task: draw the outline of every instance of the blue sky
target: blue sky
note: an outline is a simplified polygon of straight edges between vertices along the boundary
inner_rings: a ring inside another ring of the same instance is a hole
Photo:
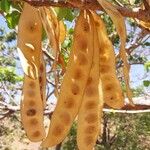
[[[132,66],[131,67],[130,74],[131,82],[130,83],[131,87],[136,87],[143,84],[143,78],[145,73],[143,65],[134,65]],[[0,27],[2,27],[6,29],[6,31],[9,31],[9,28],[8,28],[6,23],[5,20],[1,14],[0,17]],[[150,76],[148,77],[146,78],[150,80]]]

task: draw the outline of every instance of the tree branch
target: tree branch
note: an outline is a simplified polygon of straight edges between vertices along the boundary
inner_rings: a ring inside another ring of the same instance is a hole
[[[136,113],[146,113],[150,112],[150,105],[136,104],[134,107],[129,105],[125,105],[125,107],[120,110],[116,110],[109,108],[105,105],[103,109],[103,113],[104,112],[108,113],[106,112],[121,113],[127,113],[131,114]],[[18,106],[14,106],[9,104],[5,102],[0,101],[0,120],[1,120],[7,117],[16,112],[20,111],[20,107]],[[46,108],[44,112],[44,115],[48,115],[51,116],[53,112],[53,108],[56,106],[53,104],[52,103],[53,107],[50,109]],[[3,112],[5,113],[2,113]]]
[[[30,4],[31,5],[38,7],[41,6],[48,6],[61,7],[74,8],[85,9],[98,10],[102,10],[103,12],[103,9],[97,1],[98,0],[86,0],[85,3],[81,2],[80,0],[72,1],[60,0],[57,2],[56,2],[53,0],[22,0]],[[146,10],[142,10],[140,9],[139,11],[135,12],[132,10],[131,9],[119,6],[116,6],[117,10],[125,17],[137,18],[138,19],[146,22],[150,22],[150,7],[145,9]]]

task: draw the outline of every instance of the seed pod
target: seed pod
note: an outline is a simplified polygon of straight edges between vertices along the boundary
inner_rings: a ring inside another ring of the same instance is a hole
[[[92,150],[95,144],[97,139],[100,132],[101,119],[102,115],[103,100],[102,89],[101,80],[99,74],[100,73],[99,70],[99,45],[97,29],[95,27],[94,21],[91,13],[90,21],[94,24],[94,36],[91,42],[92,43],[93,42],[94,55],[93,56],[92,67],[90,71],[90,72],[86,86],[82,102],[79,112],[78,117],[77,137],[77,143],[79,150]]]
[[[45,7],[40,7],[39,10],[40,17],[42,21],[43,26],[45,30],[50,43],[50,45],[52,49],[52,53],[55,59],[54,58],[54,63],[52,69],[54,70],[55,82],[55,90],[57,94],[58,92],[58,81],[56,72],[57,66],[57,62],[59,62],[61,64],[62,68],[62,72],[64,73],[66,69],[65,63],[63,58],[60,54],[61,48],[61,44],[65,38],[66,34],[65,26],[64,25],[62,21],[58,21],[57,16],[52,7],[49,8],[49,9]]]
[[[105,0],[98,0],[98,1],[104,9],[110,16],[116,27],[117,32],[120,38],[121,43],[120,46],[120,50],[119,54],[123,62],[123,71],[124,79],[126,87],[126,93],[129,100],[130,104],[134,106],[134,104],[132,100],[132,91],[131,91],[129,83],[130,79],[129,75],[130,69],[130,67],[127,60],[126,52],[125,48],[126,38],[126,27],[124,18],[121,14],[116,8],[116,7],[109,2]]]
[[[42,25],[40,20],[38,14],[37,10],[29,5],[30,4],[25,4],[21,15],[20,18],[18,26],[18,36],[17,40],[19,56],[20,56],[21,64],[23,68],[24,73],[28,76],[34,79],[38,78],[38,70],[40,63],[39,59],[40,61],[41,45],[42,26]]]
[[[56,107],[52,116],[51,123],[50,125],[48,134],[45,140],[43,141],[42,146],[45,147],[50,147],[55,145],[59,143],[66,137],[77,114],[79,110],[84,90],[89,74],[92,62],[93,50],[93,46],[91,42],[89,42],[93,40],[93,27],[90,23],[89,15],[87,14],[86,10],[80,12],[80,14],[77,20],[75,28],[73,45],[68,64],[66,73],[63,80],[60,91],[60,93]]]
[[[43,101],[42,103],[39,81],[39,76],[40,60],[41,56],[42,58],[41,44],[42,26],[36,9],[26,3],[24,5],[23,11],[20,18],[18,28],[18,44],[19,50],[18,50],[21,55],[21,60],[24,72],[25,72],[23,87],[21,106],[21,118],[23,126],[27,134],[28,138],[32,141],[37,142],[35,141],[40,141],[45,137],[45,133],[43,121],[44,117],[43,114]],[[32,63],[34,66],[33,68],[31,65]]]
[[[93,14],[95,21],[96,27],[98,32],[98,36],[100,45],[100,55],[99,53],[100,61],[100,76],[102,80],[103,91],[104,101],[110,107],[119,109],[124,106],[124,98],[122,90],[118,79],[116,74],[115,61],[115,55],[112,43],[111,42],[108,37],[105,26],[102,20],[98,15],[94,14]]]
[[[26,132],[27,136],[31,141],[35,142],[40,141],[45,137],[45,133],[43,121],[44,118],[43,113],[43,106],[40,93],[39,83],[38,79],[34,80],[29,77],[25,75],[24,79],[23,90],[21,105],[21,120],[24,128]]]
[[[56,59],[56,53],[60,52],[59,51],[59,40],[58,42],[57,37],[55,29],[59,30],[55,27],[58,26],[58,23],[56,15],[54,19],[54,17],[52,18],[51,14],[48,8],[44,7],[40,7],[42,8],[39,8],[39,12],[42,23],[45,30],[50,43],[50,47],[51,46],[53,51],[52,52],[53,55]],[[53,21],[54,23],[54,20],[56,25],[54,27]]]

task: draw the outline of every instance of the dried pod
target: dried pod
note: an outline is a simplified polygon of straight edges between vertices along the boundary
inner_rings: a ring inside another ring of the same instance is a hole
[[[94,146],[96,143],[96,141],[100,132],[101,121],[102,113],[103,103],[102,86],[100,77],[99,72],[100,74],[99,67],[99,63],[100,59],[99,54],[99,43],[97,29],[96,29],[94,20],[91,13],[90,17],[91,23],[94,27],[94,35],[92,40],[91,43],[93,42],[94,55],[93,56],[92,63],[92,67],[90,71],[89,77],[86,86],[85,91],[83,97],[82,103],[79,112],[78,117],[77,136],[77,143],[79,150],[92,150]]]
[[[18,28],[18,44],[20,56],[21,61],[23,69],[25,73],[23,87],[21,106],[21,117],[22,123],[27,135],[30,140],[35,142],[37,141],[41,141],[45,136],[45,131],[43,121],[44,117],[43,112],[43,103],[41,98],[41,92],[43,96],[44,98],[44,90],[43,88],[42,93],[40,89],[39,69],[41,64],[40,59],[42,57],[41,44],[42,26],[36,9],[26,3],[24,5],[23,11],[20,18]],[[33,68],[31,64],[33,64]]]
[[[103,91],[104,101],[110,107],[119,109],[123,107],[124,105],[124,98],[120,83],[119,82],[119,81],[116,74],[115,59],[115,55],[112,43],[111,42],[108,37],[105,26],[102,20],[98,15],[94,14],[93,14],[96,24],[97,32],[98,30],[98,35],[100,46],[100,51],[99,55],[100,59],[100,76],[102,80]]]
[[[92,62],[93,50],[93,46],[91,42],[90,42],[93,38],[93,28],[90,23],[89,18],[89,16],[86,11],[81,11],[81,12],[77,20],[75,28],[73,45],[68,64],[66,73],[63,80],[60,91],[60,93],[56,107],[52,116],[51,123],[50,125],[48,134],[46,138],[42,143],[43,148],[44,147],[50,147],[55,145],[59,143],[66,137],[77,114],[79,110],[82,101],[82,97],[84,90],[88,77],[90,70]],[[84,55],[86,60],[86,63],[81,61],[81,65],[79,65],[79,59],[81,58],[80,55]]]

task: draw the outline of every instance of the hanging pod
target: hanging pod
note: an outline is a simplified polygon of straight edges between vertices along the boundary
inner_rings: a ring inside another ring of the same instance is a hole
[[[77,114],[79,110],[82,101],[82,97],[84,92],[85,87],[88,77],[92,63],[93,50],[93,46],[90,41],[93,40],[93,27],[91,24],[90,17],[89,19],[89,14],[84,10],[85,11],[81,11],[76,23],[74,35],[74,37],[72,49],[64,78],[60,89],[60,93],[58,99],[57,104],[52,116],[50,125],[47,137],[46,138],[42,143],[43,148],[44,147],[51,147],[59,143],[66,137]]]
[[[22,123],[27,135],[30,140],[35,142],[37,141],[41,141],[45,136],[45,131],[43,121],[44,117],[43,112],[44,114],[43,106],[45,102],[45,98],[44,94],[45,92],[45,88],[44,87],[41,91],[40,86],[40,84],[43,88],[43,81],[45,85],[46,84],[44,80],[43,79],[42,86],[40,80],[41,75],[45,74],[43,70],[42,69],[43,73],[38,69],[43,68],[44,68],[44,64],[42,58],[41,40],[42,30],[42,26],[39,18],[37,9],[34,8],[26,3],[25,2],[23,10],[21,14],[18,26],[18,50],[20,58],[24,73],[24,78],[22,94],[21,105],[21,119]]]
[[[105,26],[101,18],[97,14],[93,13],[94,18],[98,34],[98,36],[100,47],[99,53],[100,61],[99,66],[100,64],[100,77],[102,81],[103,94],[104,98],[104,103],[113,108],[118,109],[122,108],[124,105],[124,97],[122,89],[118,79],[116,73],[115,55],[112,43],[111,42],[108,37]]]
[[[79,111],[77,123],[78,123],[77,130],[77,143],[79,150],[92,150],[95,145],[99,134],[100,134],[101,126],[102,113],[103,103],[102,83],[101,81],[99,67],[99,60],[100,62],[99,51],[100,47],[99,43],[97,30],[95,26],[95,23],[93,18],[93,14],[91,12],[90,16],[90,20],[94,27],[94,33],[93,38],[91,42],[93,45],[94,53],[92,61],[92,65],[88,79],[86,85],[84,92],[82,103]]]

